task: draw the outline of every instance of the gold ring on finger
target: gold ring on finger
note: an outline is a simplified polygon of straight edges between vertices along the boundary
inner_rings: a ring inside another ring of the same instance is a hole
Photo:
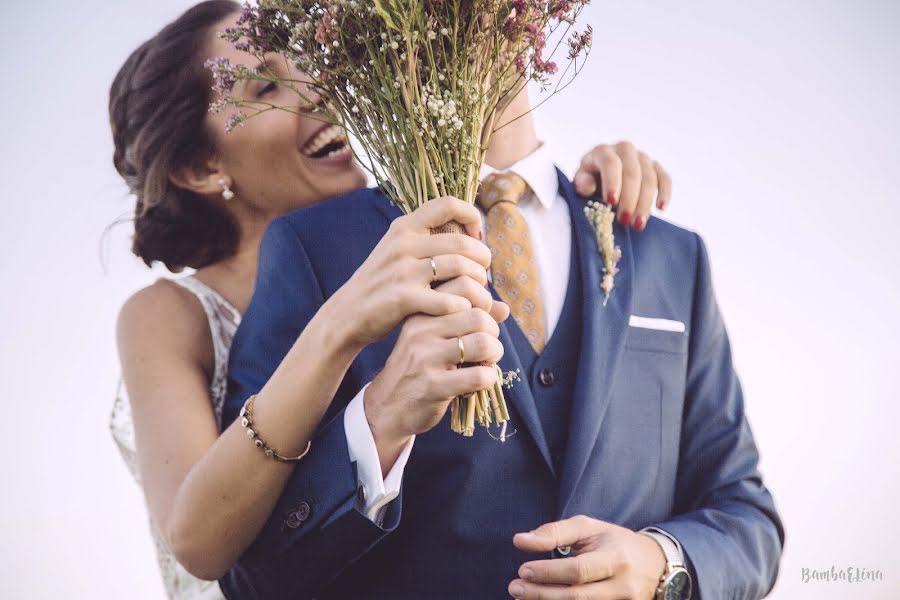
[[[432,271],[433,276],[432,279],[432,283],[436,282],[438,279],[437,271],[437,267],[435,259],[432,257],[430,257],[430,263]]]
[[[465,360],[465,351],[464,344],[461,337],[458,337],[459,359],[458,367],[460,367],[464,364]]]

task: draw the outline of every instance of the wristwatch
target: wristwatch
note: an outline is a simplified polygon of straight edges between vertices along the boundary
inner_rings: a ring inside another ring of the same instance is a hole
[[[680,545],[675,538],[663,530],[656,528],[646,528],[638,532],[653,538],[661,548],[666,558],[666,569],[661,578],[655,594],[655,600],[690,600],[692,587],[692,580],[683,560]]]

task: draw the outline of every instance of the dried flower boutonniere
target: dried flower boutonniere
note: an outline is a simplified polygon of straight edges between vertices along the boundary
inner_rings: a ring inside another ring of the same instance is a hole
[[[618,271],[617,264],[621,256],[621,248],[614,243],[613,224],[615,215],[610,207],[596,201],[589,201],[584,210],[595,231],[599,251],[604,263],[603,271],[604,275],[601,284],[601,288],[604,292],[605,296],[603,304],[605,306],[609,298],[610,293],[614,286],[614,276]]]

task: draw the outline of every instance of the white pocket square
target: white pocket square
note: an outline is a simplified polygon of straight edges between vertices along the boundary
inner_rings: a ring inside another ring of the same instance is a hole
[[[643,317],[631,314],[629,321],[629,326],[650,329],[677,332],[681,333],[685,332],[685,324],[681,321],[658,318]]]

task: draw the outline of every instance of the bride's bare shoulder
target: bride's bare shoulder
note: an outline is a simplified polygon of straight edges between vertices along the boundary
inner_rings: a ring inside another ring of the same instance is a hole
[[[203,350],[209,343],[209,325],[203,308],[191,291],[167,278],[160,278],[150,285],[137,291],[127,299],[120,310],[117,321],[117,336],[120,347],[124,344],[184,350],[204,354]]]

